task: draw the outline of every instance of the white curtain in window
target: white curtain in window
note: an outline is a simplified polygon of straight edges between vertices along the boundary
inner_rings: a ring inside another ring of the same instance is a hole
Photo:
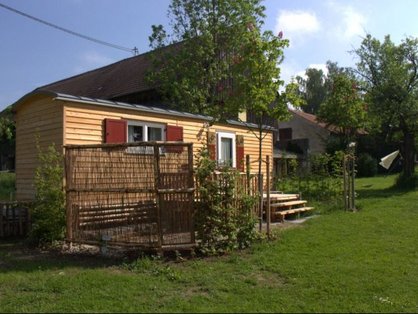
[[[221,153],[220,151],[221,156],[220,160],[223,165],[227,165],[231,166],[232,164],[233,157],[232,152],[232,144],[233,142],[231,138],[222,137],[221,140]]]

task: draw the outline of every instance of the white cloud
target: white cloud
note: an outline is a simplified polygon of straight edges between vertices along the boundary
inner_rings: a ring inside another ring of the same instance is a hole
[[[310,68],[314,68],[320,70],[322,70],[325,75],[329,74],[328,73],[327,65],[325,64],[311,64],[307,67]]]
[[[322,70],[325,75],[329,74],[328,73],[328,70],[326,66],[326,64],[311,64],[306,67],[308,68],[295,72],[296,74],[293,73],[294,77],[299,76],[306,80],[307,78],[306,73],[306,69],[313,68],[320,70]]]
[[[94,51],[90,51],[83,53],[79,58],[80,62],[74,69],[74,73],[79,73],[87,71],[96,68],[107,65],[114,62],[114,60],[113,59],[106,56],[100,54]]]
[[[343,33],[346,38],[351,38],[357,36],[364,35],[364,28],[366,24],[367,20],[362,14],[356,11],[351,7],[347,7],[343,10],[344,22],[344,33]]]
[[[310,12],[297,10],[297,11],[280,10],[276,18],[275,33],[277,34],[282,30],[284,34],[284,38],[292,39],[296,40],[300,42],[303,36],[309,34],[313,34],[317,32],[321,29],[320,23],[315,14]]]
[[[368,22],[366,17],[360,12],[351,6],[341,4],[331,0],[328,4],[329,8],[331,9],[337,20],[337,24],[332,28],[331,35],[340,39],[344,40],[348,40],[353,38],[357,36],[363,36],[365,32],[365,28]]]

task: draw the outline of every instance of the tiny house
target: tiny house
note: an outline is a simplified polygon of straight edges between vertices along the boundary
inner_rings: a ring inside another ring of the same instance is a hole
[[[258,140],[252,131],[257,125],[230,120],[224,123],[211,124],[211,117],[172,110],[146,105],[135,104],[107,99],[101,99],[77,95],[72,95],[41,89],[37,89],[20,99],[14,106],[16,125],[16,197],[19,201],[34,199],[34,173],[38,163],[36,143],[38,141],[42,149],[53,143],[60,149],[69,144],[80,145],[86,144],[119,143],[141,141],[179,141],[193,143],[195,155],[206,140],[212,158],[217,160],[221,164],[228,164],[241,171],[245,171],[245,155],[249,155],[252,161],[258,160]],[[263,141],[262,156],[273,155],[273,128],[265,127],[266,137]],[[250,171],[255,173],[257,169],[257,164],[252,162]],[[263,162],[262,172],[270,171]]]

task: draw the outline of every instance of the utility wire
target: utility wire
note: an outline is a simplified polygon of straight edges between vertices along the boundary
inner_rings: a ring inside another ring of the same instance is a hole
[[[2,7],[6,9],[15,13],[33,20],[46,25],[62,31],[75,36],[94,42],[100,44],[117,49],[132,53],[136,56],[138,54],[138,50],[135,46],[133,49],[110,43],[88,36],[67,29],[46,21],[25,13],[13,8],[1,3],[0,2],[0,7]]]

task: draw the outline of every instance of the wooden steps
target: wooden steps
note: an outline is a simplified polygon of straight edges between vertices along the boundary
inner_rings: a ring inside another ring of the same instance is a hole
[[[300,213],[307,212],[313,210],[313,207],[306,206],[308,201],[301,199],[299,194],[285,194],[274,192],[270,193],[270,199],[271,221],[273,222],[277,221],[284,222],[285,217],[288,215],[293,215],[295,214],[300,215]],[[267,194],[264,194],[264,209],[266,209],[267,204],[266,202],[267,198]]]
[[[301,200],[295,200],[297,201],[292,201],[282,202],[272,203],[270,204],[270,208],[285,207],[289,207],[297,205],[304,205],[308,202],[307,201]]]
[[[286,215],[297,214],[299,214],[303,212],[309,211],[313,209],[313,207],[300,207],[302,208],[297,208],[286,210],[281,211],[277,211],[271,214],[275,216],[276,220],[278,219],[280,222],[284,222],[284,219]]]

